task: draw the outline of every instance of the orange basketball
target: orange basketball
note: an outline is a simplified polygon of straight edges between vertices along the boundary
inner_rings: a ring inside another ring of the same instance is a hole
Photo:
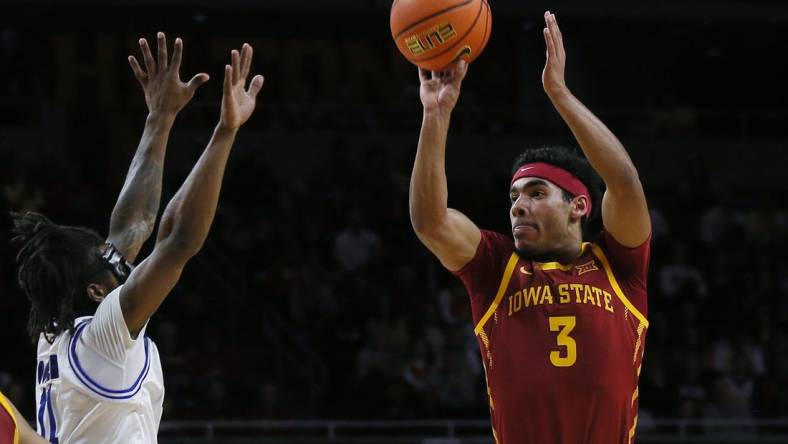
[[[490,8],[487,0],[394,0],[391,8],[390,25],[392,35],[399,50],[408,60],[422,68],[429,70],[441,70],[462,57],[469,62],[478,57],[486,45],[490,35],[492,23]]]

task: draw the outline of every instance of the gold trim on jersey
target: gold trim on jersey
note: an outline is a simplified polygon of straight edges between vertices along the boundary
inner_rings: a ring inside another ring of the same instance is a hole
[[[483,327],[496,312],[497,308],[502,300],[517,264],[519,257],[516,252],[513,252],[505,268],[496,296],[487,311],[475,327],[474,332],[482,341],[488,362],[488,365],[483,365],[489,405],[492,415],[495,409],[488,378],[488,366],[492,368],[492,357],[490,349],[489,339]],[[491,420],[491,427],[493,436],[496,444],[499,444],[497,433]]]
[[[500,283],[498,291],[492,303],[485,314],[477,324],[474,330],[475,335],[479,335],[486,323],[496,310],[500,303],[505,293],[516,265],[519,259],[519,257],[516,252],[513,252],[507,264]]]
[[[635,434],[637,423],[638,416],[636,415],[634,418],[632,427],[631,428],[629,432],[629,437],[628,435],[629,440],[627,440],[631,443],[635,435]]]
[[[0,405],[5,408],[11,418],[14,425],[14,433],[13,444],[19,444],[20,438],[20,432],[18,424],[17,419],[11,406],[10,403],[0,391]]]
[[[601,261],[607,275],[609,281],[615,293],[628,310],[634,314],[642,324],[648,327],[649,323],[645,316],[634,306],[624,294],[617,281],[613,273],[609,262],[606,256],[602,250],[598,245],[592,245],[592,250],[599,260]]]
[[[490,423],[493,436],[496,444],[500,444],[499,443],[496,432],[492,419],[495,410],[494,403],[492,397],[489,382],[487,366],[483,365],[484,374],[485,378],[485,384],[486,386],[491,418],[491,423]]]
[[[568,264],[564,265],[559,262],[548,262],[542,263],[538,262],[534,262],[534,265],[544,271],[553,270],[570,271],[574,266],[574,261],[585,253],[587,249],[591,244],[587,242],[581,243],[581,250],[577,257]]]
[[[483,328],[478,335],[482,341],[484,345],[484,350],[487,361],[490,368],[492,368],[493,363],[492,358],[492,353],[491,355],[489,340]]]
[[[637,331],[637,338],[635,346],[635,348],[633,356],[633,365],[636,361],[637,363],[638,351],[639,351],[642,344],[642,334],[645,329],[647,325],[641,322],[638,326]]]

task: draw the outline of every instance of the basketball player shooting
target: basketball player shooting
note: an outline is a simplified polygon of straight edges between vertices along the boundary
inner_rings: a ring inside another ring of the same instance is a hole
[[[156,443],[164,391],[161,366],[156,346],[145,334],[145,326],[177,282],[186,263],[201,249],[214,217],[226,163],[237,132],[255,110],[256,96],[263,84],[262,76],[255,76],[246,90],[245,85],[252,63],[252,48],[248,45],[231,53],[231,65],[226,65],[220,117],[212,138],[194,167],[163,212],[153,252],[135,268],[131,265],[153,228],[159,204],[163,161],[168,134],[177,113],[191,100],[197,87],[209,79],[206,74],[198,74],[187,83],[180,82],[179,73],[183,44],[176,38],[172,59],[168,57],[165,35],[159,32],[156,60],[144,39],[140,40],[145,69],[131,56],[129,62],[144,91],[149,113],[143,136],[110,220],[110,232],[106,241],[91,230],[80,227],[61,226],[34,212],[15,216],[15,240],[25,242],[17,257],[19,284],[31,302],[29,329],[34,340],[38,339],[37,402],[38,432],[52,443],[91,442]],[[75,317],[83,311],[94,312],[93,316]]]
[[[565,56],[561,33],[554,15],[546,12],[544,34],[548,55],[542,79],[545,92],[575,137],[583,153],[560,147],[529,148],[515,161],[509,186],[511,234],[507,235],[479,229],[466,215],[447,207],[447,188],[444,158],[451,113],[457,101],[468,65],[461,61],[445,73],[420,71],[423,120],[410,188],[410,219],[418,237],[446,268],[461,278],[469,294],[477,336],[486,375],[493,432],[497,444],[550,443],[630,443],[634,438],[638,407],[638,381],[648,324],[646,286],[649,259],[650,221],[643,190],[636,169],[624,148],[608,128],[571,93],[564,80]],[[583,242],[584,227],[601,212],[603,232],[594,234],[592,242]],[[607,188],[602,197],[597,172]]]

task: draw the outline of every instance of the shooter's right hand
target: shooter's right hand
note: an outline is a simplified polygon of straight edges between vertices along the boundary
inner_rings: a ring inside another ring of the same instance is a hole
[[[461,84],[467,72],[467,61],[461,60],[447,70],[441,71],[428,71],[419,67],[420,83],[420,96],[424,109],[425,114],[437,114],[441,117],[448,118],[457,103],[460,94]]]

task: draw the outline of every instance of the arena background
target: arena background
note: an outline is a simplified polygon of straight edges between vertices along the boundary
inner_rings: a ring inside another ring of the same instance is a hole
[[[0,316],[2,347],[0,386],[28,418],[33,418],[34,348],[24,332],[28,305],[15,283],[14,246],[9,242],[10,210],[39,210],[60,223],[92,226],[106,235],[109,216],[147,115],[142,94],[125,61],[141,35],[152,39],[159,30],[185,39],[183,78],[204,70],[213,78],[179,116],[169,141],[163,203],[174,193],[209,138],[218,115],[222,70],[231,49],[249,41],[255,48],[254,70],[267,76],[257,112],[241,132],[227,172],[219,209],[209,240],[150,324],[149,333],[160,347],[167,388],[160,442],[383,443],[491,443],[486,396],[464,288],[417,242],[408,220],[407,190],[421,116],[416,70],[397,53],[388,31],[389,0],[59,1],[0,1],[0,225]],[[545,144],[572,144],[571,136],[541,90],[540,75],[544,60],[541,14],[547,8],[558,15],[568,53],[567,84],[623,140],[641,174],[652,210],[654,234],[649,296],[651,324],[641,379],[638,442],[788,442],[788,287],[786,187],[788,103],[788,5],[782,1],[579,1],[493,0],[493,36],[484,54],[471,66],[452,125],[447,154],[450,204],[470,215],[480,226],[505,231],[509,164],[522,147]]]

